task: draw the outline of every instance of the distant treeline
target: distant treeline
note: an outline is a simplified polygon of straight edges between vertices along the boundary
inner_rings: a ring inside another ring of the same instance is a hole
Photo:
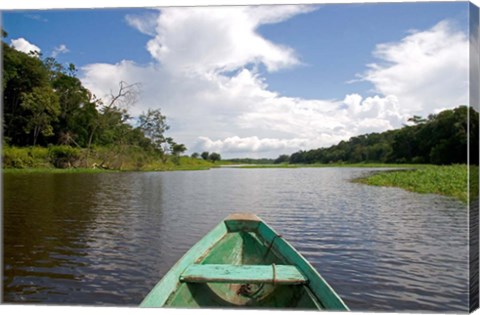
[[[429,115],[427,119],[416,116],[409,119],[411,125],[406,125],[402,128],[381,133],[372,133],[354,137],[327,148],[322,148],[305,151],[299,151],[290,155],[280,155],[274,163],[300,163],[304,164],[315,163],[360,163],[364,162],[387,163],[425,163],[442,165],[446,164],[467,163],[467,145],[470,140],[470,155],[472,164],[478,164],[479,141],[478,137],[479,119],[478,112],[466,106],[461,106],[452,110],[446,110],[434,115]]]
[[[225,161],[231,162],[237,164],[270,164],[274,163],[274,159],[262,158],[258,159],[248,158],[232,158],[234,159],[229,159]]]

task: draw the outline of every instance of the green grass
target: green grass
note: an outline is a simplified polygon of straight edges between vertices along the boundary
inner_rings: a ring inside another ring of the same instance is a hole
[[[27,168],[47,168],[50,166],[49,159],[49,152],[48,148],[38,147],[32,147],[24,148],[3,146],[2,150],[3,166],[8,167],[20,169]]]
[[[238,166],[238,168],[329,168],[334,167],[357,168],[413,168],[411,167],[420,168],[425,167],[425,165],[415,164],[396,164],[374,163],[357,163],[351,164],[343,163],[339,163],[319,164],[321,163],[313,164],[289,164],[284,163],[280,164],[268,164],[246,165]]]
[[[200,159],[197,159],[189,157],[180,157],[177,163],[170,159],[164,162],[158,160],[147,164],[140,169],[143,171],[173,171],[196,170],[207,170],[215,167],[219,167],[219,164],[214,163]]]
[[[424,165],[411,170],[403,170],[379,172],[364,178],[355,179],[354,182],[377,186],[398,187],[410,191],[418,193],[430,193],[448,196],[456,198],[464,202],[468,202],[468,192],[467,188],[468,172],[467,165],[436,166],[430,165]],[[478,176],[471,176],[473,180],[471,184],[472,190],[472,198],[478,197]],[[472,166],[472,174],[478,174],[478,166]]]

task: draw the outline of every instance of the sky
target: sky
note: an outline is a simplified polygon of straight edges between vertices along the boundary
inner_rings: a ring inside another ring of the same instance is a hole
[[[426,2],[422,3],[383,3],[207,7],[189,7],[3,11],[2,23],[9,36],[3,40],[20,51],[39,50],[43,57],[53,56],[61,63],[74,63],[79,70],[78,75],[84,85],[98,97],[104,98],[118,88],[119,82],[140,83],[141,93],[138,102],[128,109],[135,117],[150,109],[160,108],[170,126],[168,135],[188,148],[187,154],[204,151],[218,152],[225,158],[241,157],[274,158],[281,154],[329,146],[357,135],[399,128],[413,115],[424,116],[468,103],[469,54],[468,2]]]

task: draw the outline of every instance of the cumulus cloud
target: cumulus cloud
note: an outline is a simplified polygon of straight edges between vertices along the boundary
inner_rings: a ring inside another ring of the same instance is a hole
[[[262,24],[277,23],[289,18],[294,15],[311,11],[313,7],[303,6],[270,6],[268,7],[248,7],[174,8],[162,9],[155,28],[156,36],[147,43],[147,48],[151,55],[165,66],[176,72],[182,72],[197,73],[231,71],[242,67],[248,64],[264,64],[270,72],[285,67],[293,66],[300,63],[292,49],[269,41],[256,32],[257,28]]]
[[[264,152],[288,149],[289,150],[293,150],[302,147],[306,147],[309,143],[309,139],[284,139],[264,138],[260,139],[256,136],[241,138],[237,136],[230,137],[220,140],[212,140],[207,137],[199,137],[198,147],[203,150],[221,152],[241,153]]]
[[[68,53],[69,51],[69,49],[65,46],[67,45],[62,44],[56,47],[55,47],[51,54],[52,57],[55,58],[60,54]]]
[[[379,44],[374,51],[374,55],[381,62],[368,65],[368,70],[361,75],[361,79],[372,82],[376,91],[383,95],[395,95],[400,102],[401,109],[405,112],[426,115],[433,112],[439,108],[452,107],[468,103],[468,95],[469,47],[468,38],[466,34],[456,29],[454,23],[447,21],[442,21],[428,30],[413,32],[398,42]]]
[[[263,64],[269,72],[296,66],[301,63],[294,50],[264,38],[256,31],[260,25],[281,22],[293,16],[315,10],[312,6],[260,6],[250,7],[167,8],[160,11],[146,21],[132,16],[126,18],[128,23],[142,32],[153,36],[145,46],[153,58],[150,64],[142,65],[126,60],[113,64],[92,64],[83,68],[82,82],[100,98],[116,88],[120,79],[130,83],[141,82],[143,91],[137,106],[130,109],[134,116],[150,108],[161,108],[171,126],[170,135],[193,151],[218,151],[224,156],[276,157],[280,154],[332,145],[356,135],[373,132],[379,132],[399,127],[415,114],[429,114],[438,110],[466,103],[468,76],[468,39],[449,22],[442,22],[427,30],[412,32],[400,41],[377,45],[373,52],[376,62],[367,66],[367,70],[360,75],[360,79],[371,82],[378,95],[366,97],[359,94],[339,95],[337,99],[310,99],[283,96],[269,88],[265,79],[256,68]]]
[[[20,51],[28,54],[32,52],[36,53],[40,53],[41,49],[37,46],[29,42],[24,38],[20,38],[16,39],[12,39],[11,42],[11,46],[18,51]]]

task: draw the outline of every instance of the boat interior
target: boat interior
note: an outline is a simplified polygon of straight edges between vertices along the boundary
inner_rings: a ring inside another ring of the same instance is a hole
[[[318,309],[323,308],[321,303],[310,290],[307,285],[308,281],[300,271],[277,252],[274,242],[282,236],[276,235],[269,241],[265,240],[258,228],[261,222],[251,221],[228,220],[223,222],[227,225],[227,233],[180,275],[180,283],[176,290],[169,296],[165,304],[166,307],[184,307],[229,308],[233,307],[258,308],[275,308]]]

